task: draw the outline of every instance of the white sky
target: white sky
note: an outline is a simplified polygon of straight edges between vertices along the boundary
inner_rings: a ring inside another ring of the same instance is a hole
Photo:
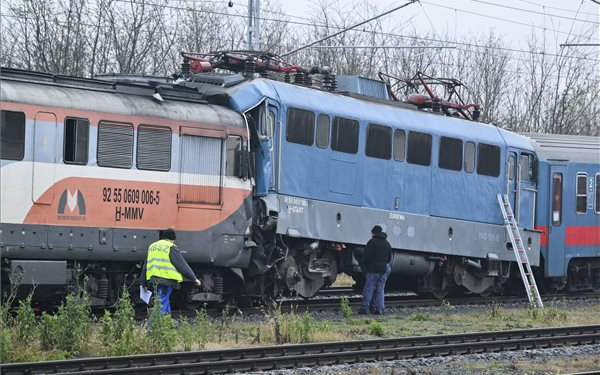
[[[526,49],[526,40],[533,30],[541,37],[545,35],[552,46],[567,42],[569,34],[579,34],[584,30],[595,29],[595,37],[586,43],[600,43],[600,6],[590,0],[423,0],[381,18],[388,22],[398,24],[412,23],[419,31],[455,35],[459,37],[465,34],[486,34],[493,30],[497,34],[511,47]],[[289,15],[291,21],[298,20],[293,17],[306,17],[320,9],[320,4],[333,5],[349,12],[357,11],[361,4],[366,2],[376,5],[381,12],[391,9],[408,1],[400,0],[272,0],[280,5],[283,12]],[[247,0],[238,0],[234,3],[247,5]],[[577,47],[591,49],[600,52],[600,47]],[[264,8],[261,16],[268,17],[269,13]]]

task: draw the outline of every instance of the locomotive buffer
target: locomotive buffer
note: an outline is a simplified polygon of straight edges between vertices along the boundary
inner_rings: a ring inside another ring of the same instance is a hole
[[[534,304],[538,307],[543,308],[543,303],[541,299],[528,257],[527,256],[515,218],[507,195],[498,194],[497,197],[500,205],[506,228],[510,238],[520,272],[529,300],[532,305]]]

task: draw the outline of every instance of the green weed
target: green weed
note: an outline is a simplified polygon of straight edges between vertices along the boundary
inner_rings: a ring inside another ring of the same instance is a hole
[[[179,321],[179,325],[178,332],[179,340],[183,347],[185,351],[191,351],[195,340],[195,335],[193,330],[190,324],[187,319],[181,318]]]
[[[153,305],[149,312],[149,327],[147,333],[147,337],[148,349],[152,352],[156,353],[163,352],[167,352],[171,351],[177,338],[177,332],[175,328],[175,322],[170,314],[164,313],[160,311],[161,307],[160,299],[155,293]]]
[[[382,337],[384,334],[384,327],[381,322],[374,320],[369,325],[369,334],[373,336]]]
[[[37,325],[35,313],[32,306],[33,291],[23,300],[19,301],[19,305],[14,323],[15,331],[15,338],[20,345],[26,346],[32,342],[35,336]]]
[[[340,306],[342,314],[346,322],[349,323],[351,320],[353,313],[351,308],[349,302],[348,298],[345,296],[343,296],[340,301]]]
[[[210,320],[206,311],[206,306],[202,309],[196,311],[195,325],[196,331],[196,341],[201,348],[202,348],[207,344],[209,337]]]

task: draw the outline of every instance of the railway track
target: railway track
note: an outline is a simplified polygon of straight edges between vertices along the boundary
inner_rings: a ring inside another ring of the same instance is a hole
[[[373,361],[398,360],[421,357],[429,357],[518,350],[564,346],[573,346],[600,343],[600,325],[582,326],[487,332],[432,336],[414,337],[292,345],[285,345],[239,349],[215,350],[118,357],[94,358],[60,361],[8,364],[2,366],[2,374],[8,375],[25,374],[141,374],[202,374],[253,371]]]
[[[489,305],[493,303],[504,304],[529,304],[527,296],[496,296],[492,297],[468,296],[450,298],[443,300],[432,298],[426,298],[413,295],[387,295],[385,299],[386,308],[402,308],[451,305],[452,306],[475,305]],[[340,309],[340,298],[321,298],[305,300],[301,299],[287,300],[280,301],[282,310],[287,311],[293,310],[302,312],[305,311],[313,312],[324,311],[336,311]],[[568,301],[593,298],[594,299],[600,298],[600,295],[596,293],[583,293],[574,295],[570,294],[546,296],[542,298],[545,303],[549,303],[555,300],[559,301],[563,299]],[[360,309],[361,297],[357,296],[352,296],[347,298],[351,307],[356,310]],[[252,309],[244,310],[244,312],[252,312]],[[258,308],[258,311],[264,311],[264,308]]]
[[[505,304],[522,304],[527,305],[529,302],[526,296],[498,296],[492,297],[466,296],[441,300],[433,298],[426,298],[413,295],[387,295],[385,301],[387,309],[435,306],[441,306],[488,305],[492,303]],[[340,310],[340,300],[341,296],[337,295],[330,298],[306,299],[285,299],[277,301],[283,313],[293,311],[298,313],[309,312],[335,312]],[[583,293],[581,294],[570,294],[546,296],[542,298],[545,303],[550,303],[554,300],[565,300],[570,301],[584,299],[599,299],[600,295],[596,293]],[[238,313],[244,315],[263,315],[270,312],[274,306],[259,306],[239,309],[231,309],[230,313]],[[354,310],[360,309],[361,297],[344,295],[348,297],[350,307]],[[173,310],[173,316],[194,317],[197,312],[190,310]],[[209,307],[207,311],[208,315],[215,317],[222,316],[223,307]],[[138,321],[146,318],[146,310],[139,310],[135,317]],[[334,295],[339,292],[335,290]]]

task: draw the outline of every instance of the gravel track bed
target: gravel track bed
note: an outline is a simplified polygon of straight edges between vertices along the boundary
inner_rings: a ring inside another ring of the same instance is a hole
[[[344,365],[320,366],[309,368],[300,368],[292,370],[282,370],[246,373],[246,374],[275,375],[325,374],[329,375],[340,374],[357,375],[388,374],[399,375],[428,374],[468,375],[483,374],[496,374],[500,373],[513,374],[530,374],[531,372],[521,371],[514,367],[514,362],[545,363],[549,361],[573,359],[575,357],[600,357],[600,345],[584,345],[586,346],[543,349],[527,350],[515,352],[508,352],[427,358],[396,361],[386,361],[374,363],[361,363]],[[469,364],[478,364],[484,367],[491,367],[486,370],[481,367],[473,370]]]

